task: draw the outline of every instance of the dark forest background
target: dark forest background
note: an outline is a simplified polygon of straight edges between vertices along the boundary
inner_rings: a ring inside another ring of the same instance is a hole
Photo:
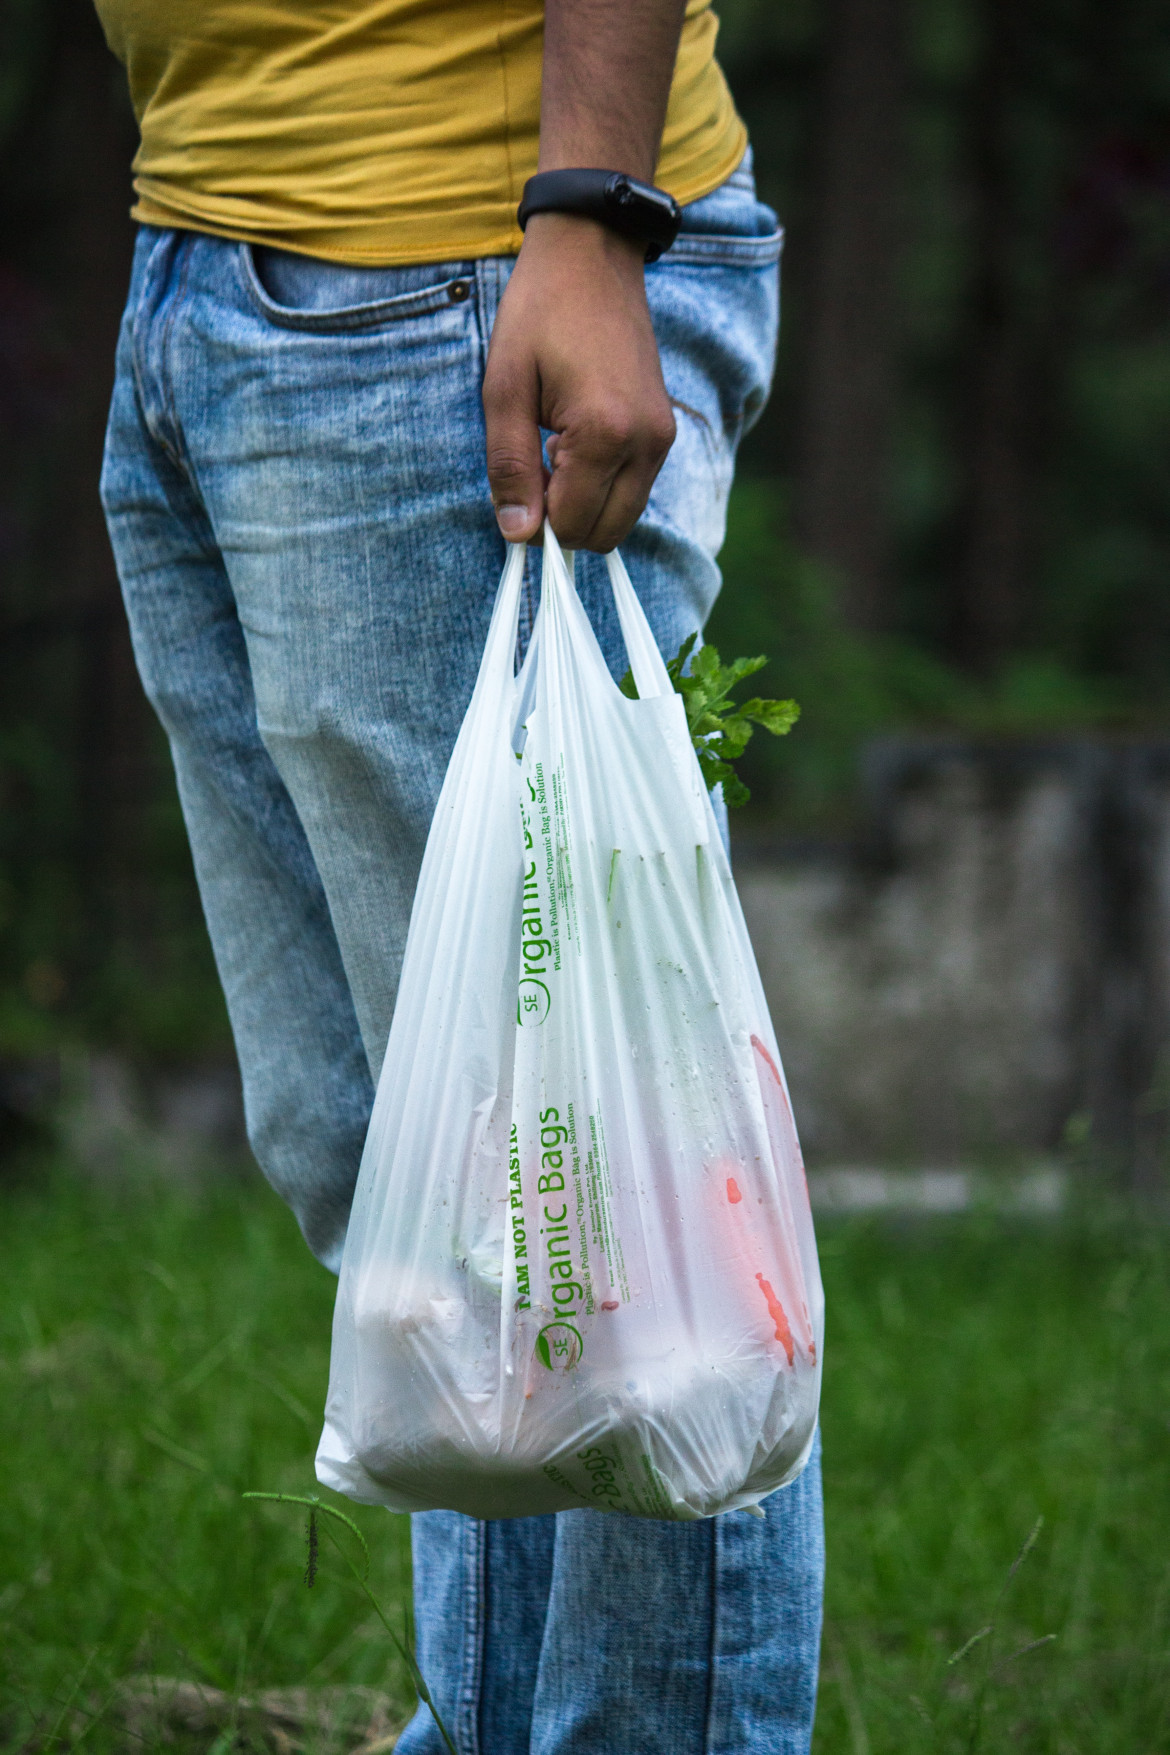
[[[792,739],[753,753],[750,828],[824,834],[849,830],[855,753],[865,736],[894,728],[952,728],[994,737],[1147,735],[1165,728],[1170,700],[1170,32],[1151,0],[722,0],[721,56],[754,140],[759,186],[787,225],[783,336],[776,394],[744,449],[713,636],[725,649],[769,651],[768,693],[797,694],[806,712]],[[0,0],[0,1062],[26,1065],[72,1042],[163,1060],[220,1054],[228,1041],[163,745],[136,679],[95,490],[113,351],[130,254],[129,163],[136,137],[120,70],[108,54],[88,0]]]

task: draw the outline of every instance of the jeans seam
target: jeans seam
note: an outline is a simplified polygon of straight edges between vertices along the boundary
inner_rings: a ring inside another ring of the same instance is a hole
[[[186,451],[175,398],[175,377],[171,362],[171,344],[180,306],[185,300],[194,245],[194,238],[187,233],[180,244],[178,283],[173,295],[171,306],[165,318],[159,349],[163,391],[174,438],[174,452],[176,465],[186,472]]]
[[[480,1755],[479,1727],[485,1636],[485,1612],[486,1526],[483,1521],[469,1518],[466,1522],[464,1589],[465,1595],[463,1674],[461,1678],[455,1729],[456,1739],[465,1755]]]
[[[150,280],[150,270],[154,255],[161,245],[161,238],[148,253],[133,310],[127,309],[128,327],[128,355],[136,402],[144,432],[149,429],[146,399],[143,378],[143,363],[139,358],[140,336],[140,320]]]
[[[165,245],[165,236],[161,235],[148,257],[142,284],[132,317],[130,359],[136,397],[144,431],[181,474],[183,468],[173,398],[167,379],[167,352],[177,304],[182,291],[181,286],[170,294],[171,304],[163,317],[158,346],[160,369],[157,374],[151,372],[149,356],[159,306],[166,301],[174,270],[174,255],[168,263],[164,291],[155,304],[146,323],[141,322],[143,309],[152,286],[152,271],[155,257]],[[158,382],[160,417],[155,421],[151,415],[151,400],[147,393],[147,380],[155,376]],[[181,251],[183,241],[177,240],[175,254]]]
[[[716,1668],[719,1640],[719,1582],[721,1541],[720,1536],[721,1519],[717,1517],[711,1520],[709,1644],[706,1681],[707,1691],[702,1749],[702,1755],[714,1755],[714,1742],[716,1699]]]
[[[475,283],[476,289],[476,312],[480,357],[479,361],[480,379],[482,383],[494,320],[502,297],[501,284],[501,258],[497,256],[480,258],[476,263]]]

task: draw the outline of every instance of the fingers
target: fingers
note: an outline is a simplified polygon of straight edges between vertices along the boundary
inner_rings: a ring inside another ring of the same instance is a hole
[[[531,541],[540,531],[544,515],[545,482],[539,426],[539,384],[530,359],[521,356],[512,360],[491,354],[483,388],[486,429],[486,460],[492,499],[501,533],[509,543]]]
[[[574,423],[573,431],[553,435],[547,444],[552,478],[544,470],[539,426],[538,389],[533,378],[529,402],[523,381],[505,371],[485,379],[484,398],[487,434],[487,468],[497,520],[506,541],[531,541],[538,537],[546,506],[550,523],[562,546],[607,552],[623,542],[644,510],[651,488],[674,439],[676,427],[667,402],[649,418],[618,409]]]
[[[632,468],[623,469],[615,478],[601,513],[583,546],[598,553],[606,553],[623,544],[645,509],[660,463],[648,473]]]
[[[548,518],[562,546],[606,552],[623,542],[645,507],[652,486],[675,437],[675,423],[664,393],[648,410],[614,402],[597,414],[579,415],[549,448],[553,469],[547,493]]]
[[[535,216],[500,303],[493,327],[484,382],[488,477],[499,526],[509,541],[531,541],[538,535],[545,503],[552,528],[564,546],[606,551],[623,541],[642,512],[675,433],[646,294],[642,250],[588,220],[552,214]],[[541,428],[554,433],[547,449],[552,467],[546,496],[541,453]]]

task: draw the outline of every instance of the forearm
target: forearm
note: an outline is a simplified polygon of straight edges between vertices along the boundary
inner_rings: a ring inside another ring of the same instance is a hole
[[[496,318],[484,382],[488,473],[501,529],[510,540],[531,540],[539,531],[545,510],[555,533],[569,546],[608,550],[624,539],[642,511],[675,432],[646,296],[643,246],[588,218],[544,211],[534,215]],[[583,167],[622,171],[645,180],[653,178],[677,52],[685,0],[546,0],[540,170]],[[540,427],[553,432],[547,448],[553,474],[544,492]]]
[[[653,179],[685,8],[685,0],[546,0],[539,165],[541,171],[581,166],[621,170],[647,181]]]

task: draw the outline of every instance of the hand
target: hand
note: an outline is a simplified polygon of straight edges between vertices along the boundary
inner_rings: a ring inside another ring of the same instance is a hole
[[[640,515],[675,436],[675,424],[664,382],[645,293],[643,248],[586,218],[550,213],[533,216],[494,324],[484,382],[488,474],[500,529],[509,541],[530,541],[539,533],[545,510],[554,533],[565,547],[607,552],[623,541]],[[539,427],[553,431],[547,448],[552,469],[546,492]]]

